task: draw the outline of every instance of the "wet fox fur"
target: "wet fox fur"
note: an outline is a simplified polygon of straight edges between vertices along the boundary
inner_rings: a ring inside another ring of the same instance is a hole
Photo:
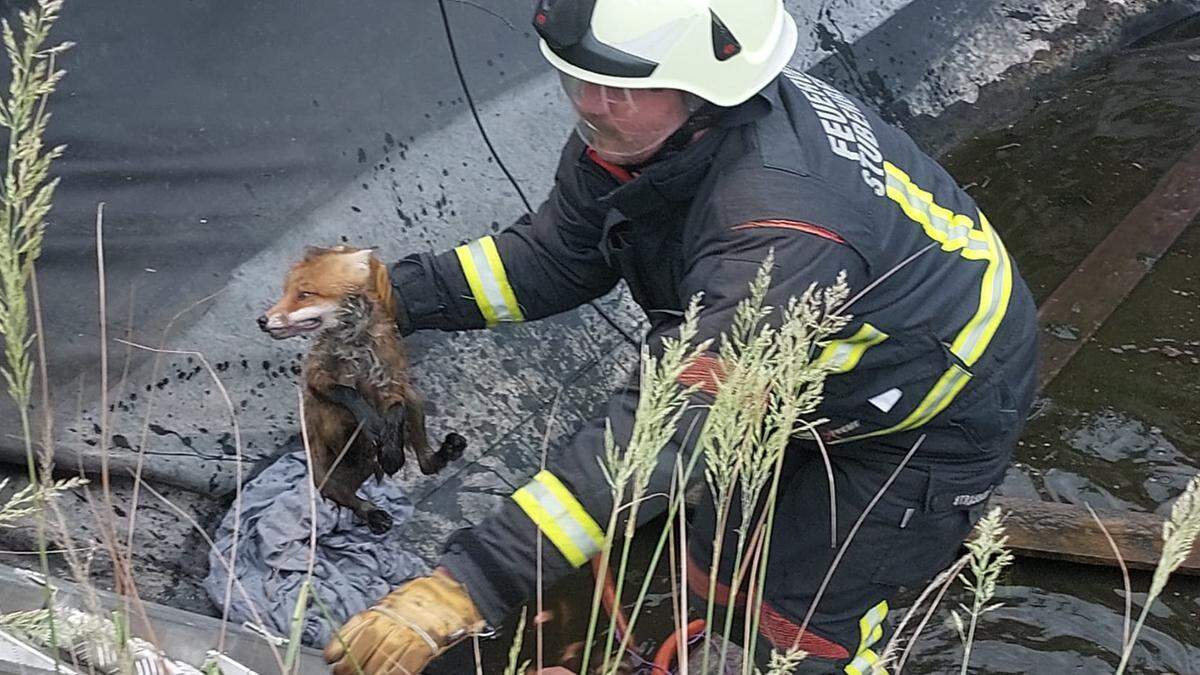
[[[461,456],[466,442],[459,434],[449,433],[437,452],[431,450],[426,431],[422,400],[409,383],[407,359],[394,321],[395,311],[387,269],[369,250],[340,246],[332,248],[309,248],[303,259],[291,267],[285,278],[283,298],[258,319],[259,327],[276,339],[316,334],[304,367],[306,386],[304,398],[307,435],[313,458],[315,479],[323,496],[354,511],[376,533],[386,532],[393,523],[388,513],[356,495],[358,488],[372,474],[378,479],[396,473],[405,462],[404,446],[412,448],[423,474],[433,474]]]

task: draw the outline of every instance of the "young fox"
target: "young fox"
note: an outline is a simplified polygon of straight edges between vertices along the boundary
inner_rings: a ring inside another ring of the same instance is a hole
[[[316,338],[305,363],[306,387],[304,397],[307,434],[313,457],[315,479],[323,496],[354,511],[376,533],[386,532],[393,524],[389,514],[355,493],[371,474],[378,478],[396,473],[405,462],[404,445],[411,447],[424,474],[433,474],[461,456],[467,442],[459,434],[449,433],[437,452],[431,450],[426,432],[422,401],[407,379],[407,361],[394,320],[395,310],[386,267],[369,250],[339,246],[331,249],[310,247],[303,258],[286,273],[283,298],[257,320],[260,328],[277,340],[315,332]]]

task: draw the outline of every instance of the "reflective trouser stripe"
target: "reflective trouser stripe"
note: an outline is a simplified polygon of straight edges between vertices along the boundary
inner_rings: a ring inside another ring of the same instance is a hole
[[[518,322],[524,319],[492,236],[486,236],[469,244],[457,247],[455,251],[477,305],[486,323],[490,327],[502,322]]]
[[[604,543],[604,533],[579,502],[561,482],[551,472],[543,470],[534,476],[532,480],[513,494],[513,499],[573,566],[579,567],[599,553]]]
[[[883,624],[889,609],[887,601],[883,601],[867,612],[860,620],[860,645],[855,657],[843,670],[849,675],[867,675],[873,672],[873,667],[879,660],[879,655],[870,648],[880,641],[883,635]],[[882,670],[880,672],[886,675],[886,671]]]
[[[868,349],[886,340],[889,336],[868,323],[864,323],[856,333],[850,337],[843,340],[831,341],[823,350],[817,360],[819,364],[827,365],[832,373],[845,373],[851,371],[857,366],[863,355]]]
[[[973,221],[965,216],[954,214],[934,203],[930,194],[913,185],[907,175],[889,163],[885,163],[889,179],[888,195],[899,204],[908,216],[919,223],[930,237],[943,244],[942,249],[949,251],[958,251],[965,259],[986,261],[979,289],[977,310],[951,343],[950,350],[963,364],[953,363],[941,376],[912,412],[896,425],[871,432],[839,439],[833,443],[842,443],[914,429],[927,423],[947,408],[972,377],[969,368],[977,362],[991,342],[1006,313],[1011,296],[1013,281],[1012,262],[1001,240],[982,213],[978,213],[979,228],[975,230]],[[959,228],[964,227],[971,225],[968,232]]]

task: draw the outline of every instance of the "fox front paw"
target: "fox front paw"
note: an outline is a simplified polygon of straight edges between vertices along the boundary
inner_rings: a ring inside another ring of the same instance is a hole
[[[393,519],[386,511],[376,508],[366,513],[365,518],[368,526],[372,533],[377,534],[383,534],[389,531],[393,525]]]
[[[452,432],[447,434],[439,450],[439,454],[448,462],[456,461],[462,457],[467,446],[467,442],[465,438],[459,434]]]

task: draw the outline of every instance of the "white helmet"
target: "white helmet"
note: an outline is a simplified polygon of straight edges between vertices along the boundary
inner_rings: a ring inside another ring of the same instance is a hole
[[[675,89],[690,93],[717,106],[730,107],[745,102],[777,76],[787,64],[797,45],[797,27],[780,0],[539,0],[533,23],[541,37],[541,50],[553,66],[566,75],[591,84],[630,89]]]

